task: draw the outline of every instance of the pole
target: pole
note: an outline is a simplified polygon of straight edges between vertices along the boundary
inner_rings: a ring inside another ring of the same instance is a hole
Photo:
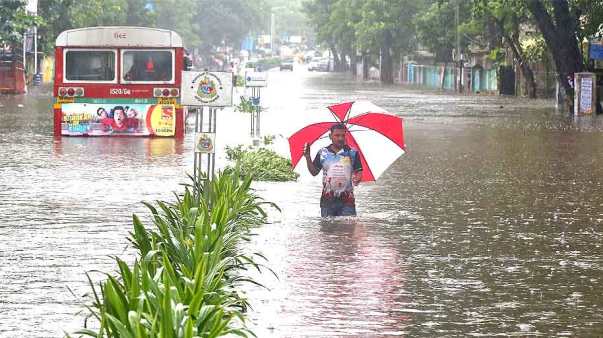
[[[260,137],[260,115],[261,109],[260,105],[261,99],[260,101],[261,92],[261,88],[257,88],[257,103],[258,103],[256,107],[257,114],[256,123],[256,131],[255,135],[256,137]]]
[[[462,90],[461,86],[462,76],[462,66],[461,59],[460,44],[459,21],[460,21],[459,16],[460,8],[459,1],[457,0],[456,5],[455,14],[456,36],[456,54],[455,56],[458,62],[459,62],[460,70],[459,69],[460,74],[457,78],[455,82],[455,86],[456,86],[458,91],[461,92]]]
[[[253,111],[253,110],[249,112],[250,114],[250,136],[253,137],[254,137],[254,129],[255,131],[254,123],[255,115]],[[254,104],[253,103],[253,99],[255,96],[255,87],[252,87],[251,90],[251,94],[250,103]]]
[[[274,44],[275,26],[275,16],[274,12],[271,12],[271,23],[270,27],[271,43],[271,55],[274,56]]]
[[[215,143],[214,146],[214,152],[210,154],[211,156],[212,167],[211,170],[211,177],[212,181],[214,179],[215,171]],[[213,133],[216,134],[217,126],[217,108],[214,108],[213,117]]]
[[[33,29],[34,50],[34,75],[38,74],[38,58],[37,51],[38,53],[37,40],[37,26],[34,26]]]
[[[194,175],[195,181],[199,180],[202,176],[202,169],[201,171],[202,163],[202,154],[195,152],[194,160]],[[196,109],[195,126],[195,133],[199,133],[203,131],[204,109],[205,108],[201,107]]]
[[[212,131],[212,125],[214,112],[214,108],[209,107],[209,116],[208,121],[207,132],[211,133]],[[212,171],[212,166],[211,168],[212,163],[211,158],[211,154],[207,154],[207,170],[206,172],[208,180],[210,178],[210,174]]]

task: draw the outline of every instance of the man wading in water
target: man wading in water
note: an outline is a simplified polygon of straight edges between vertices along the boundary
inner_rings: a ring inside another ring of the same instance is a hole
[[[358,151],[350,148],[346,143],[345,138],[347,130],[344,124],[337,124],[330,128],[330,137],[332,144],[327,147],[320,149],[312,162],[310,155],[310,146],[306,143],[304,147],[304,155],[306,159],[309,172],[315,177],[323,169],[323,188],[320,203],[322,217],[337,216],[356,216],[355,201],[353,187],[359,184],[362,176],[362,167]]]

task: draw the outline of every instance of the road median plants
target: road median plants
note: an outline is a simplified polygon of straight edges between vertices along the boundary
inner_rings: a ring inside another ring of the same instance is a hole
[[[106,274],[106,279],[96,285],[88,275],[91,287],[91,303],[86,306],[90,313],[84,328],[74,333],[79,336],[134,338],[197,338],[207,338],[234,335],[244,337],[256,336],[246,327],[246,312],[249,306],[247,298],[240,288],[244,284],[258,284],[244,273],[247,269],[270,270],[262,264],[266,259],[259,253],[248,252],[240,247],[242,242],[249,241],[251,229],[266,223],[265,207],[277,207],[273,204],[262,200],[250,189],[252,177],[242,175],[235,169],[226,169],[211,180],[193,180],[184,186],[184,193],[175,195],[175,202],[157,201],[153,203],[145,203],[151,214],[152,226],[145,226],[137,215],[133,215],[133,228],[129,239],[137,251],[137,257],[132,265],[116,257],[117,273]]]
[[[253,180],[262,181],[276,181],[280,182],[289,181],[295,181],[300,176],[293,170],[290,160],[281,156],[274,151],[263,147],[256,148],[250,147],[245,148],[241,145],[234,147],[226,147],[227,160],[234,162],[239,171],[244,175],[251,176]],[[264,139],[264,144],[268,144],[274,141],[269,137]]]

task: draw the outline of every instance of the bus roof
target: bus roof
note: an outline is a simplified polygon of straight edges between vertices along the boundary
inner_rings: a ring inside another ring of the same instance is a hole
[[[108,26],[104,27],[91,27],[68,30],[60,33],[56,40],[56,46],[61,47],[183,47],[182,39],[177,33],[169,30],[153,28],[139,27],[115,26]]]

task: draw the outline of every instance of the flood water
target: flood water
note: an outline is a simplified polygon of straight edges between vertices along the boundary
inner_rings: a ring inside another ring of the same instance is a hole
[[[270,223],[258,229],[249,249],[264,253],[279,279],[268,273],[258,277],[269,289],[249,288],[251,325],[259,337],[490,336],[536,335],[603,336],[603,248],[603,200],[601,182],[603,175],[603,123],[601,118],[570,118],[556,111],[551,101],[483,96],[455,96],[355,82],[342,76],[296,72],[272,73],[261,100],[269,109],[262,119],[262,133],[277,135],[276,149],[284,149],[284,137],[298,128],[310,110],[341,101],[366,99],[404,117],[408,153],[393,164],[378,182],[357,189],[358,218],[352,219],[320,220],[319,210],[320,181],[305,174],[295,183],[256,183],[258,194],[282,207],[282,213],[271,210]],[[27,97],[0,97],[0,337],[57,337],[83,326],[82,297],[88,290],[85,273],[90,270],[113,271],[112,256],[132,257],[127,238],[132,212],[145,214],[141,200],[169,199],[192,166],[192,134],[183,143],[170,139],[53,138],[49,92],[41,88]],[[248,116],[225,110],[218,115],[218,143],[233,144],[246,141]]]

